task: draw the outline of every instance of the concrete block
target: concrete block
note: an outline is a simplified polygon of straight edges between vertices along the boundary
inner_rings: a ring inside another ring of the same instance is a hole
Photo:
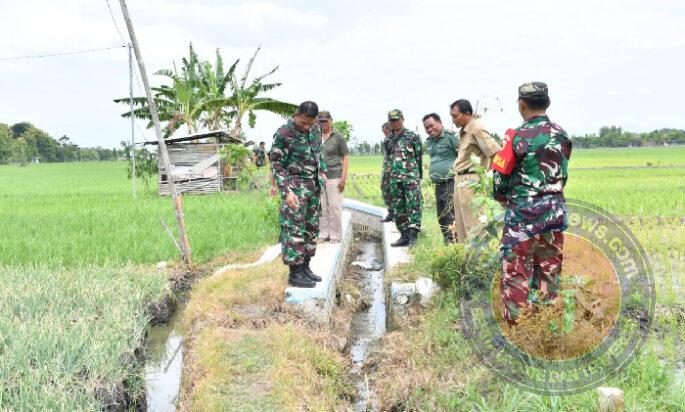
[[[336,288],[342,277],[346,264],[345,260],[349,251],[353,246],[355,230],[361,230],[382,239],[384,266],[386,271],[400,264],[410,262],[411,258],[407,248],[393,248],[389,245],[400,237],[399,233],[396,229],[394,223],[384,223],[380,221],[387,213],[387,209],[350,199],[343,199],[343,232],[341,242],[337,244],[324,243],[318,244],[316,254],[309,264],[315,273],[323,278],[314,288],[302,288],[288,287],[285,292],[286,308],[292,311],[299,311],[309,318],[321,324],[328,324],[335,305]]]

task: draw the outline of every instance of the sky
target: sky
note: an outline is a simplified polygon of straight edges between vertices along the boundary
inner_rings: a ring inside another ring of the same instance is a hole
[[[191,41],[202,60],[214,61],[215,48],[219,48],[227,64],[238,58],[245,63],[260,44],[262,48],[252,72],[256,75],[280,67],[270,79],[284,84],[267,95],[294,103],[312,99],[338,119],[351,121],[356,137],[372,142],[381,140],[380,126],[391,109],[400,108],[405,114],[405,126],[425,134],[420,120],[426,113],[437,112],[450,129],[449,104],[459,98],[469,99],[483,115],[482,121],[489,131],[500,133],[521,123],[516,104],[518,85],[528,81],[547,81],[551,98],[550,117],[573,135],[595,133],[604,125],[622,126],[626,130],[641,132],[664,127],[685,128],[685,108],[681,100],[685,92],[685,1],[582,0],[570,1],[453,0],[337,1],[127,0],[150,79],[156,85],[163,79],[151,73],[170,68],[185,55]],[[131,138],[130,121],[120,117],[127,107],[113,103],[112,99],[129,95],[127,48],[47,58],[6,60],[13,57],[119,46],[128,39],[118,0],[109,0],[121,38],[104,0],[0,0],[0,124],[29,121],[56,138],[65,135],[81,146],[114,147]],[[258,112],[257,127],[245,131],[250,140],[270,142],[274,131],[284,121],[280,116]],[[139,120],[135,132],[137,141],[154,139],[154,132]],[[135,95],[143,95],[136,81]]]

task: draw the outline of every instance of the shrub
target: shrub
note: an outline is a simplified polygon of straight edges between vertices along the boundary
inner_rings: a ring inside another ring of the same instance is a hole
[[[466,246],[459,244],[454,244],[445,248],[441,248],[433,260],[430,267],[431,278],[444,290],[455,293],[458,298],[470,299],[475,293],[489,290],[489,280],[497,269],[497,260],[491,253],[484,253],[476,258],[471,258],[467,254]]]

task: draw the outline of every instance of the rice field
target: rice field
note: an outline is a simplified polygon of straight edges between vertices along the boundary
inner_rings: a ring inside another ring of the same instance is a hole
[[[28,167],[0,166],[0,221],[3,229],[0,235],[0,263],[7,265],[23,265],[36,263],[53,267],[93,264],[109,264],[114,265],[151,263],[176,259],[178,253],[160,223],[160,217],[171,227],[176,227],[171,200],[144,191],[142,182],[138,182],[139,197],[135,200],[131,194],[131,182],[126,179],[125,162],[89,163],[40,164]],[[238,195],[187,196],[183,204],[194,261],[202,262],[227,252],[246,252],[277,241],[277,231],[270,218],[273,211],[264,192],[251,192]]]

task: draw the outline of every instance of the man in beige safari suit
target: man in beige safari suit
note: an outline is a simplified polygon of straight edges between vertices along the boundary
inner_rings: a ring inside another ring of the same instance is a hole
[[[450,113],[455,124],[461,128],[459,141],[458,154],[453,166],[455,175],[454,206],[455,212],[455,221],[458,243],[466,243],[469,231],[479,223],[473,209],[472,200],[475,193],[467,186],[478,178],[470,158],[474,155],[480,159],[480,164],[488,171],[492,157],[501,150],[500,146],[473,116],[473,109],[471,104],[468,100],[460,99],[450,105]]]

